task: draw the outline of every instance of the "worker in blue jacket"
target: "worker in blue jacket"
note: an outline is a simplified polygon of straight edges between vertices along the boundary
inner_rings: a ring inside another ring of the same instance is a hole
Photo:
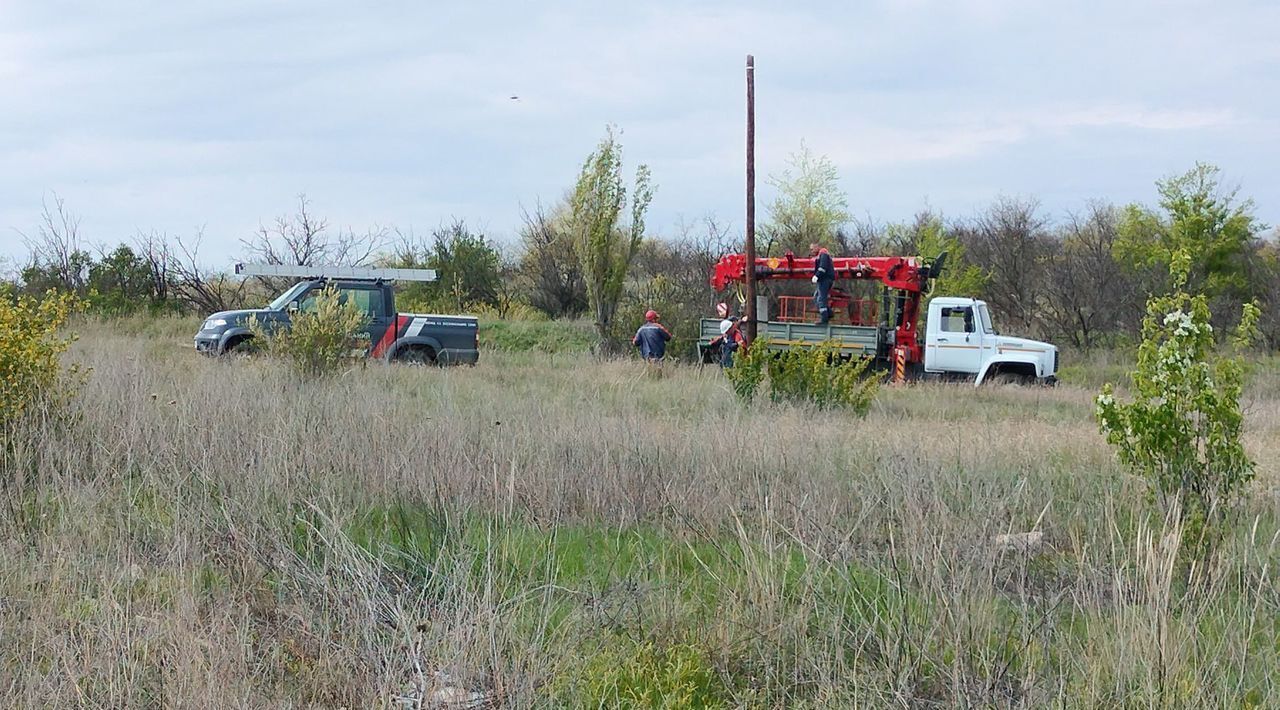
[[[810,256],[815,259],[814,273],[811,280],[816,286],[814,300],[820,316],[819,325],[826,325],[830,320],[832,313],[830,306],[829,297],[830,290],[835,279],[835,271],[832,258],[828,250],[817,243],[810,243]]]
[[[635,346],[639,348],[642,357],[649,362],[657,362],[662,360],[665,355],[666,343],[672,339],[671,333],[659,322],[659,314],[653,310],[648,310],[645,315],[645,322],[637,331],[632,341]]]

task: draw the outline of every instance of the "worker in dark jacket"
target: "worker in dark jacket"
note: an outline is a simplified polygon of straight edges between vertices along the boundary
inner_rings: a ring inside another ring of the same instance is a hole
[[[671,340],[672,335],[664,326],[659,323],[659,314],[653,310],[648,310],[645,315],[645,322],[637,331],[631,342],[640,349],[641,356],[647,361],[654,362],[662,360],[665,354],[666,343]]]
[[[810,256],[815,259],[814,275],[811,280],[816,286],[814,300],[820,316],[819,324],[824,325],[828,323],[832,314],[829,299],[830,290],[835,279],[835,271],[832,258],[827,249],[816,243],[810,243]]]

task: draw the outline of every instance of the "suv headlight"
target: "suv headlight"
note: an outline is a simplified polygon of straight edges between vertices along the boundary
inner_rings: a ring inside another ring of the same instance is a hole
[[[202,327],[202,330],[209,330],[214,328],[226,326],[228,322],[224,319],[208,319]]]

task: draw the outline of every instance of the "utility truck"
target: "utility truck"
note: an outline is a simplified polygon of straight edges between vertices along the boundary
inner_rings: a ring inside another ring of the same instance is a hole
[[[475,364],[478,360],[478,323],[476,318],[467,316],[400,313],[396,311],[393,281],[434,281],[437,273],[429,269],[373,269],[327,266],[305,266],[236,264],[236,275],[300,279],[264,308],[218,312],[208,316],[194,338],[195,350],[210,355],[219,355],[251,347],[249,321],[256,318],[268,329],[289,327],[293,315],[313,309],[317,298],[325,288],[334,288],[342,302],[352,304],[367,315],[365,333],[370,343],[366,356],[393,361],[423,364]]]
[[[1049,343],[1002,335],[996,331],[987,303],[978,299],[936,296],[929,301],[923,338],[917,326],[921,301],[944,266],[946,253],[930,261],[916,257],[833,257],[837,280],[868,280],[882,283],[881,299],[855,299],[839,287],[833,287],[830,299],[832,308],[845,316],[841,321],[819,325],[808,321],[807,297],[780,296],[780,317],[757,322],[757,334],[775,351],[831,344],[844,357],[872,358],[876,367],[890,371],[894,380],[941,379],[968,381],[976,385],[991,381],[1055,384],[1059,365],[1058,349]],[[789,252],[782,257],[757,257],[754,267],[757,280],[808,280],[814,273],[814,259],[796,257]],[[718,292],[746,279],[747,258],[741,254],[727,254],[712,269],[711,284]],[[713,341],[720,335],[718,319],[701,319],[699,349],[704,363],[715,360]]]

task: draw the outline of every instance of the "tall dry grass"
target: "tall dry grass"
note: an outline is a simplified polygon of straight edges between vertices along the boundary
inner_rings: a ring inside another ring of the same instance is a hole
[[[1259,364],[1247,404],[1250,452],[1261,463],[1253,497],[1219,558],[1189,572],[1175,559],[1178,535],[1145,502],[1143,485],[1118,469],[1092,421],[1092,390],[926,386],[885,390],[866,420],[790,406],[740,407],[716,369],[594,361],[582,356],[488,356],[477,368],[435,369],[370,365],[323,383],[301,384],[274,362],[198,358],[177,328],[138,335],[91,323],[75,347],[74,358],[92,369],[71,418],[34,422],[4,450],[0,532],[0,702],[7,706],[209,707],[430,705],[436,685],[458,685],[506,707],[614,704],[633,697],[611,673],[637,658],[658,658],[636,683],[658,688],[669,705],[711,701],[733,706],[1270,706],[1278,700],[1277,478],[1280,443],[1280,378],[1272,361]],[[1042,530],[1046,545],[1032,550],[999,548],[995,535]]]

